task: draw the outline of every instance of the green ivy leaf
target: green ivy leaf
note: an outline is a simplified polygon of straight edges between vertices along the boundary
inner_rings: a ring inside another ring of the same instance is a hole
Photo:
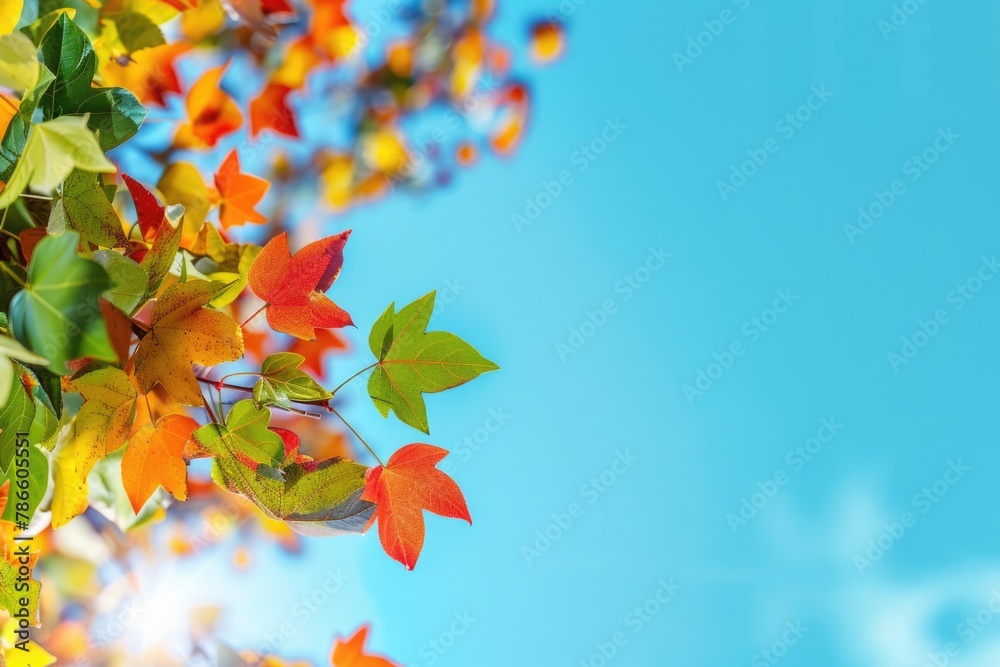
[[[314,402],[328,399],[333,396],[305,372],[299,369],[305,358],[301,355],[288,352],[283,352],[270,355],[263,362],[261,368],[261,377],[253,388],[253,400],[262,405],[277,405],[288,408],[292,401]]]
[[[144,269],[133,260],[111,249],[97,251],[92,258],[105,269],[111,280],[113,286],[102,295],[105,299],[126,314],[130,314],[144,298],[149,286],[149,277]]]
[[[218,459],[242,461],[251,466],[259,464],[276,470],[281,464],[284,458],[284,444],[278,434],[268,428],[271,414],[269,409],[257,406],[251,399],[245,399],[236,403],[227,415],[225,424],[209,424],[198,429],[193,435],[193,439]]]
[[[128,242],[119,216],[109,200],[96,174],[76,168],[64,182],[61,195],[54,201],[47,229],[49,234],[59,235],[67,231],[76,231],[83,240],[104,247],[122,247]]]
[[[135,134],[148,112],[138,101],[132,93],[122,88],[107,88],[93,87],[92,83],[97,65],[97,59],[90,41],[86,35],[66,14],[62,14],[41,40],[42,62],[56,75],[52,85],[43,95],[42,106],[44,118],[50,119],[65,115],[89,114],[88,125],[97,133],[102,149],[106,151],[116,147]]]
[[[110,287],[110,279],[102,267],[94,261],[80,257],[77,252],[80,237],[73,232],[59,237],[46,236],[36,247],[27,271],[28,285],[13,297],[10,308],[11,329],[16,338],[34,352],[50,359],[48,368],[59,375],[68,374],[67,361],[88,357],[115,362],[117,358],[110,343],[99,306],[100,295]]]
[[[434,306],[435,292],[431,292],[395,313],[395,304],[391,304],[374,325],[369,337],[370,346],[378,361],[369,381],[368,390],[375,405],[384,418],[392,410],[401,421],[428,434],[429,428],[423,394],[438,392],[463,384],[486,372],[497,370],[498,366],[485,358],[469,344],[453,334],[437,331],[425,332]]]

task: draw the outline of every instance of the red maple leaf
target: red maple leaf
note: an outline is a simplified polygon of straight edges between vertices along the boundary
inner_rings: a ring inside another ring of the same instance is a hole
[[[347,231],[312,243],[291,256],[286,233],[279,234],[267,244],[251,266],[248,276],[248,282],[253,292],[266,303],[267,321],[274,330],[307,340],[315,339],[315,328],[339,328],[353,324],[350,315],[338,306],[324,294],[333,284],[340,272],[343,262],[343,249],[351,232]]]
[[[139,226],[143,237],[147,242],[151,241],[159,229],[164,217],[165,208],[147,188],[123,172],[123,179],[133,200],[137,213]]]
[[[435,467],[449,452],[433,445],[416,443],[405,446],[392,455],[385,467],[379,466],[369,472],[361,499],[378,504],[371,522],[378,521],[380,541],[387,554],[410,570],[415,566],[424,542],[425,530],[423,510],[447,517],[461,519],[472,522],[464,496],[454,479]]]

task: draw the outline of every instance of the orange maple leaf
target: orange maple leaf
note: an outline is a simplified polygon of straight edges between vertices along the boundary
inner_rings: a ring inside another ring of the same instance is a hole
[[[243,124],[243,117],[235,101],[219,86],[228,64],[206,71],[188,92],[186,105],[189,121],[179,128],[174,139],[175,146],[183,148],[197,148],[214,147],[220,138],[236,131]]]
[[[316,339],[312,341],[296,339],[287,351],[304,356],[301,369],[309,370],[319,379],[325,378],[324,365],[324,359],[327,353],[338,350],[345,351],[349,348],[347,340],[334,331],[327,329],[318,329],[316,333]]]
[[[367,653],[365,647],[367,636],[368,626],[363,626],[351,638],[346,641],[338,639],[331,653],[331,666],[336,667],[399,667],[395,663],[383,657]]]
[[[187,467],[183,457],[184,447],[199,424],[193,419],[185,415],[176,414],[163,417],[154,424],[143,426],[131,438],[122,458],[122,482],[133,509],[137,514],[160,485],[182,502],[187,499]]]
[[[393,454],[386,465],[374,468],[369,472],[361,499],[375,503],[377,507],[371,522],[378,521],[380,541],[387,554],[404,565],[409,570],[413,570],[422,549],[425,533],[423,509],[445,517],[463,519],[471,524],[472,520],[463,494],[455,481],[435,466],[448,454],[447,450],[428,444],[415,443],[405,446]]]
[[[224,229],[248,223],[264,223],[267,219],[253,208],[262,200],[270,185],[266,180],[242,172],[237,151],[233,149],[227,156],[215,176],[215,185],[220,197],[220,206],[219,220]]]
[[[267,320],[272,329],[306,340],[316,339],[315,328],[339,328],[353,324],[350,315],[338,306],[324,294],[333,284],[340,272],[343,261],[343,249],[350,234],[348,230],[337,235],[313,242],[291,257],[286,233],[279,234],[267,244],[252,264],[248,274],[248,282],[253,292],[266,303]]]
[[[250,103],[251,134],[255,137],[261,131],[265,129],[271,129],[278,133],[297,138],[299,134],[293,113],[287,104],[287,96],[293,90],[288,86],[270,82],[257,98],[253,99]]]

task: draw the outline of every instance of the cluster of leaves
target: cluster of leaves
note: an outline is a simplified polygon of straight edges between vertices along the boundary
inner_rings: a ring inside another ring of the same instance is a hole
[[[192,491],[189,470],[197,459],[210,458],[212,479],[221,487],[250,501],[264,516],[308,537],[364,532],[377,521],[385,552],[412,570],[424,541],[423,510],[472,522],[463,495],[453,480],[435,467],[446,451],[422,442],[406,445],[373,470],[342,455],[318,459],[305,452],[299,434],[272,423],[272,411],[335,416],[365,444],[334,403],[338,391],[369,370],[368,394],[379,412],[429,434],[424,394],[450,389],[498,367],[458,337],[427,329],[434,304],[433,292],[402,308],[390,305],[370,329],[371,364],[330,390],[295,346],[262,357],[258,370],[219,376],[215,366],[244,361],[252,320],[262,312],[271,331],[305,342],[331,335],[329,331],[354,324],[350,316],[326,295],[341,271],[350,231],[317,240],[293,253],[284,232],[262,245],[230,241],[229,228],[268,222],[255,208],[268,189],[268,181],[242,172],[238,152],[230,151],[209,187],[192,163],[169,162],[155,188],[123,173],[107,154],[137,134],[148,112],[141,102],[153,89],[106,86],[115,77],[99,73],[98,51],[71,11],[61,7],[0,34],[0,81],[6,117],[0,117],[0,232],[0,477],[15,480],[17,438],[26,432],[30,446],[30,475],[22,505],[0,507],[0,517],[30,531],[62,527],[91,508],[127,516],[124,528],[162,518],[172,498],[184,502]],[[194,5],[174,0],[105,3],[98,49],[124,49],[130,63],[142,52],[167,46],[158,22]],[[243,119],[217,86],[221,69],[208,72],[188,95],[190,121],[177,129],[176,145],[208,148]],[[0,608],[14,609],[10,564],[0,561]],[[238,315],[249,304],[258,309],[240,325]],[[257,378],[249,384],[227,382],[232,375]],[[370,664],[347,656],[334,664]],[[165,6],[147,15],[135,8]]]
[[[89,539],[114,544],[119,572],[150,539],[144,531],[170,517],[169,552],[187,556],[221,540],[234,526],[268,535],[293,551],[300,537],[366,532],[375,522],[387,554],[412,570],[424,545],[424,510],[472,522],[458,484],[436,467],[448,452],[427,443],[407,443],[385,462],[344,418],[341,391],[367,372],[367,392],[377,410],[429,435],[424,394],[450,389],[498,367],[457,336],[428,329],[434,292],[398,309],[392,303],[370,329],[371,364],[340,382],[326,377],[325,354],[346,346],[337,330],[354,324],[349,314],[327,296],[343,265],[349,230],[298,248],[280,228],[308,228],[287,209],[289,202],[323,202],[337,210],[384,195],[397,186],[421,188],[447,183],[451,167],[472,165],[481,147],[505,156],[517,148],[529,120],[528,88],[510,78],[511,54],[487,35],[495,9],[492,0],[417,0],[394,17],[406,28],[370,51],[386,25],[355,23],[346,0],[4,0],[0,15],[0,480],[14,480],[16,438],[28,433],[30,459],[27,498],[19,509],[0,503],[4,549],[22,518],[52,563],[43,558],[45,646],[61,659],[94,661],[81,620],[96,620],[93,599],[106,572],[54,537],[70,521],[75,535],[98,529]],[[548,20],[531,27],[532,53],[537,62],[548,62],[563,50],[560,24]],[[332,652],[334,667],[384,667],[393,663],[364,652],[364,631]],[[11,622],[0,631],[0,664],[50,664],[52,657],[35,644],[29,656],[11,649]],[[228,528],[209,539],[189,535],[185,516],[219,517],[224,506]],[[277,656],[232,655],[227,663],[220,648],[218,665],[283,665]],[[13,606],[7,564],[0,558],[0,617]],[[267,170],[246,174],[240,159],[271,148]],[[379,461],[373,469],[353,460],[347,431]],[[235,69],[254,93],[247,98],[225,86]],[[407,136],[420,113],[432,116],[430,133]],[[324,119],[319,134],[305,111],[310,107]],[[246,568],[250,555],[237,549],[233,565]],[[189,86],[178,71],[200,69]],[[134,658],[120,656],[106,664],[134,664]],[[326,131],[334,117],[343,131]]]

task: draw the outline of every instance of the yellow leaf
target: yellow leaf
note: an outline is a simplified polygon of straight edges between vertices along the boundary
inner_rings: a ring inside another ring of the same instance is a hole
[[[179,204],[184,206],[183,228],[181,246],[187,248],[191,247],[204,223],[212,204],[207,188],[198,170],[194,165],[184,162],[174,162],[165,170],[157,185],[167,204]]]
[[[54,491],[51,503],[52,523],[53,528],[59,528],[86,510],[89,504],[88,495],[87,474],[81,474],[77,466],[78,454],[80,447],[79,441],[71,438],[61,439],[53,453],[52,463],[53,471],[53,487]]]
[[[0,4],[0,35],[10,34],[16,27],[23,9],[24,0],[3,0]]]
[[[147,392],[159,383],[175,401],[185,405],[201,405],[203,401],[200,386],[193,371],[193,363],[209,366],[239,359],[243,352],[242,332],[238,324],[225,314],[205,307],[226,285],[197,281],[170,286],[153,307],[150,332],[139,342],[134,359],[136,377],[141,391]]]
[[[0,85],[18,91],[28,90],[34,87],[39,77],[39,63],[37,55],[37,48],[27,36],[18,32],[0,36]]]

